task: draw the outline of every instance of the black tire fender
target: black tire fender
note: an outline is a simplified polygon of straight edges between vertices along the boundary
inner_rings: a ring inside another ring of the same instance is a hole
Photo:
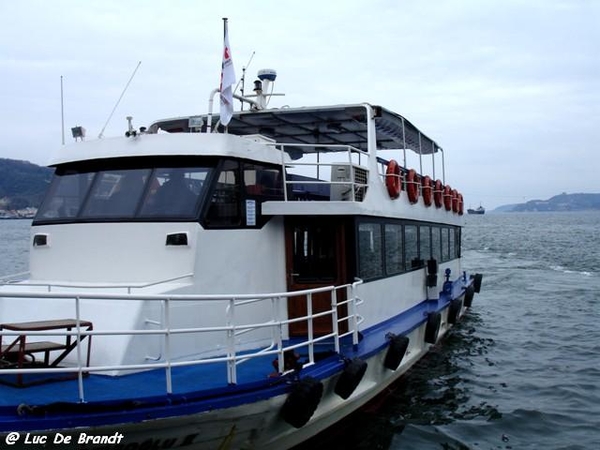
[[[450,306],[448,308],[448,323],[453,324],[457,323],[460,317],[460,314],[463,304],[462,300],[460,298],[456,298],[450,302]]]
[[[385,358],[384,362],[384,366],[389,369],[395,371],[400,364],[405,354],[408,347],[410,341],[408,337],[401,335],[396,335],[391,337],[389,346]]]
[[[334,392],[344,400],[348,398],[356,389],[363,377],[367,369],[368,365],[366,362],[356,357],[347,363],[335,386]]]
[[[466,289],[464,297],[464,306],[468,308],[472,307],[472,302],[474,297],[475,291],[473,285],[469,285]]]
[[[425,343],[436,344],[441,324],[441,314],[438,312],[429,312],[428,315],[426,327],[425,332]]]
[[[476,273],[474,276],[473,284],[474,290],[475,293],[479,293],[481,288],[482,280],[483,275],[480,273]]]
[[[295,384],[292,390],[288,396],[280,412],[281,417],[288,423],[296,428],[300,428],[308,422],[316,410],[323,394],[323,383],[311,377],[307,376]]]

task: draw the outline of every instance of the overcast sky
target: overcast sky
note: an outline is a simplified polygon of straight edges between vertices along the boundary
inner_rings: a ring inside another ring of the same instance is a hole
[[[207,112],[209,92],[219,84],[222,43],[222,17],[228,17],[232,55],[238,78],[254,52],[247,76],[246,91],[260,68],[275,68],[279,76],[274,89],[287,95],[272,102],[271,106],[302,106],[367,102],[381,105],[405,116],[445,149],[446,181],[464,193],[466,205],[492,207],[539,198],[543,200],[559,193],[600,192],[600,0],[456,0],[230,1],[58,1],[0,0],[0,157],[27,160],[44,166],[61,144],[60,76],[64,77],[65,127],[70,142],[70,126],[84,125],[90,140],[98,136],[139,60],[143,62],[103,135],[122,135],[126,128],[125,116],[133,115],[136,127],[151,124],[155,119]]]

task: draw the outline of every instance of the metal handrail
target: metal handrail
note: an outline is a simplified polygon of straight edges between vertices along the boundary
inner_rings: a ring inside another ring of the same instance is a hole
[[[358,183],[353,180],[345,181],[320,180],[319,175],[321,166],[330,167],[340,163],[326,162],[321,162],[319,158],[319,154],[328,154],[337,153],[336,149],[345,150],[348,156],[348,165],[356,164],[363,167],[368,170],[368,165],[363,165],[361,161],[361,156],[370,157],[368,152],[352,146],[344,144],[328,144],[324,145],[310,144],[298,144],[278,143],[273,145],[280,149],[281,157],[282,172],[287,174],[286,167],[290,165],[316,167],[317,177],[315,180],[303,180],[301,184],[352,185],[352,196],[351,200],[355,202],[355,193],[357,188],[367,187],[369,183]],[[303,152],[303,155],[317,155],[317,162],[303,162],[299,160],[290,161],[286,161],[285,154],[285,147],[305,149],[306,148],[311,148],[316,150],[313,152]],[[283,179],[284,185],[284,201],[289,201],[287,187],[294,184],[298,184],[298,181],[289,180],[287,176]],[[353,161],[353,155],[358,155],[358,161]]]
[[[75,303],[75,318],[77,325],[72,331],[47,330],[26,332],[28,336],[76,336],[79,343],[85,336],[150,335],[163,336],[164,360],[152,363],[87,366],[82,350],[77,346],[76,363],[75,367],[39,368],[3,368],[0,373],[6,374],[53,373],[77,373],[79,397],[80,401],[85,401],[85,381],[84,374],[95,372],[165,369],[166,377],[166,392],[170,394],[173,390],[171,372],[173,368],[223,362],[227,364],[228,384],[237,384],[237,365],[254,358],[270,355],[277,355],[279,372],[284,373],[284,352],[303,347],[308,347],[308,365],[315,364],[314,344],[326,340],[333,339],[336,351],[340,352],[340,340],[347,335],[353,334],[353,344],[358,344],[358,327],[363,319],[357,314],[357,308],[362,302],[356,295],[355,291],[362,279],[350,284],[278,293],[227,295],[154,295],[132,294],[123,295],[103,293],[46,292],[35,294],[36,298],[47,299],[72,299]],[[80,302],[87,299],[104,300],[108,301],[133,300],[160,301],[164,303],[162,322],[159,329],[147,330],[134,329],[118,330],[83,330],[80,326]],[[174,302],[191,301],[197,302],[229,300],[225,312],[225,324],[220,326],[177,328],[170,323],[170,311]],[[225,332],[227,337],[227,349],[224,356],[199,357],[184,361],[172,359],[170,341],[173,335],[210,332]],[[247,324],[237,324],[235,318],[237,308],[262,301],[272,301],[271,318],[263,322]],[[270,327],[273,331],[271,342],[267,345],[249,352],[245,349],[241,355],[241,350],[235,341],[236,333],[253,331]],[[305,296],[307,304],[307,314],[301,317],[289,318],[281,317],[281,305],[288,297],[296,297]],[[291,345],[284,346],[283,331],[287,325],[305,320],[308,324],[308,333],[306,339]],[[331,309],[312,314],[312,295],[331,291],[332,300]],[[314,337],[313,320],[329,315],[332,317],[332,332],[322,336]],[[2,298],[31,298],[33,293],[17,292],[2,292]],[[348,312],[345,318],[337,318],[337,308],[342,305],[348,305]],[[0,336],[18,336],[24,334],[18,331],[2,330]],[[340,336],[338,324],[344,321],[348,324],[348,331]],[[347,291],[346,298],[337,303],[337,291]]]
[[[42,283],[36,282],[33,283],[29,282],[21,284],[17,284],[18,281],[27,281],[25,280],[16,280],[2,281],[2,280],[29,274],[29,271],[16,274],[0,277],[0,286],[21,287],[46,287],[49,293],[54,288],[83,289],[125,289],[129,295],[133,289],[142,289],[172,282],[187,278],[193,277],[194,273],[189,273],[165,279],[136,284],[99,284],[95,285],[91,284],[82,285],[74,284],[54,284],[46,282]]]

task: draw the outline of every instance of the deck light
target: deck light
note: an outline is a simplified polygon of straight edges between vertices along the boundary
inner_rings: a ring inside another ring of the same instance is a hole
[[[76,142],[79,139],[83,141],[85,137],[86,131],[84,127],[80,126],[76,126],[71,128],[72,135]]]

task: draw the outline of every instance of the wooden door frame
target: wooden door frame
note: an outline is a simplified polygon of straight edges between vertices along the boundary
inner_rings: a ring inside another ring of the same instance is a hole
[[[346,284],[348,269],[347,265],[346,230],[347,222],[344,218],[325,216],[314,216],[312,217],[288,217],[285,222],[286,256],[286,263],[287,285],[289,291],[300,290],[333,285],[337,286]],[[330,280],[317,280],[313,282],[308,281],[304,282],[296,280],[294,264],[294,253],[293,248],[294,230],[297,225],[318,225],[333,226],[334,239],[333,246],[335,265],[335,277]],[[288,315],[289,319],[306,315],[306,298],[297,296],[288,298]],[[316,294],[313,297],[313,313],[331,308],[331,292]],[[315,336],[332,333],[331,315],[314,320],[313,331]],[[291,336],[303,336],[307,334],[308,324],[307,320],[290,324],[289,331]],[[343,305],[338,308],[338,317],[343,317],[347,315],[347,305]],[[340,332],[347,330],[347,323],[342,321],[339,325]],[[342,296],[337,298],[342,301]]]

